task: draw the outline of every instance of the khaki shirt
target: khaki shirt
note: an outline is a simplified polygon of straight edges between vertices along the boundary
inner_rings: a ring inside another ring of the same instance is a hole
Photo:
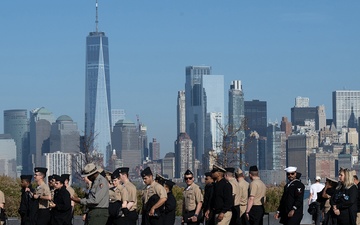
[[[76,195],[75,192],[75,190],[70,186],[66,187],[66,188],[70,195],[70,197],[72,197]]]
[[[109,200],[110,202],[121,201],[128,201],[128,193],[126,189],[122,185],[118,185],[120,186],[110,188],[109,191]]]
[[[184,189],[183,194],[183,200],[184,210],[187,211],[191,211],[196,210],[197,204],[201,202],[203,202],[203,196],[199,186],[194,183],[191,184],[191,185]]]
[[[240,204],[241,206],[245,206],[247,205],[249,189],[249,184],[246,180],[242,179],[239,183],[240,193]]]
[[[239,206],[241,201],[241,195],[240,188],[239,184],[235,178],[231,178],[230,177],[229,182],[232,186],[232,189],[234,201],[234,206]]]
[[[151,184],[146,187],[143,191],[142,201],[144,206],[152,195],[156,194],[160,197],[158,198],[167,198],[167,194],[165,188],[157,182],[153,181]]]
[[[5,198],[4,194],[0,189],[0,204],[5,204]]]
[[[41,185],[37,186],[36,191],[35,189],[35,194],[40,196],[51,196],[51,192],[49,186],[47,184],[43,183]],[[39,209],[45,209],[49,208],[49,200],[39,199]]]
[[[108,208],[109,204],[109,186],[108,181],[101,175],[99,173],[92,184],[91,188],[87,197],[88,198],[83,198],[79,201],[82,205],[86,205],[90,208]]]
[[[265,203],[266,192],[266,188],[265,184],[261,181],[259,177],[253,177],[253,179],[251,183],[250,184],[250,196],[253,196],[254,198],[254,204],[252,205],[263,205],[264,201]]]
[[[128,202],[134,202],[133,206],[128,210],[133,211],[137,209],[137,190],[134,184],[129,181],[128,181],[123,184],[123,185],[126,189],[128,193]]]

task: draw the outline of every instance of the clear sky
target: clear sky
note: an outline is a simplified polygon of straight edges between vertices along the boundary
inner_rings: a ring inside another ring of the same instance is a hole
[[[125,109],[128,119],[135,121],[138,113],[142,122],[148,126],[149,141],[155,136],[161,144],[162,156],[173,149],[173,143],[176,138],[176,105],[177,91],[185,88],[185,67],[189,65],[212,65],[213,74],[225,75],[225,99],[227,109],[227,91],[232,80],[242,80],[246,100],[258,99],[268,101],[268,121],[281,120],[282,115],[290,117],[290,108],[294,106],[294,99],[298,96],[309,97],[311,106],[325,104],[327,118],[332,118],[331,92],[335,90],[347,89],[360,90],[360,1],[310,0],[224,0],[99,0],[99,29],[109,36],[112,107]],[[1,1],[0,12],[1,43],[0,58],[0,110],[23,108],[29,110],[43,106],[53,112],[57,117],[66,113],[77,122],[80,130],[84,131],[85,39],[89,32],[95,30],[95,0],[64,0],[60,1],[38,0],[32,1],[13,0]],[[0,128],[4,120],[0,119]]]

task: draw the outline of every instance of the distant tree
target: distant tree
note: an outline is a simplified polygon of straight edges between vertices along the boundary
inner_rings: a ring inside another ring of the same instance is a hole
[[[20,181],[19,179],[15,179],[7,176],[0,176],[0,190],[4,192],[5,198],[5,210],[8,217],[19,217],[18,210],[20,205],[21,193]]]

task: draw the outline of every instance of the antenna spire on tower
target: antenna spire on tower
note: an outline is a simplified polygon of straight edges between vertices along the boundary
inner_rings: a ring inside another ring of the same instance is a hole
[[[96,18],[95,22],[96,28],[96,32],[98,32],[98,0],[96,0]]]

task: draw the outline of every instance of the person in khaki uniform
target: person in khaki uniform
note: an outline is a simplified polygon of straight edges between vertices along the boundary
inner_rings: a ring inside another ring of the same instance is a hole
[[[143,204],[142,215],[142,225],[162,225],[162,214],[164,210],[164,204],[167,199],[167,195],[166,191],[164,187],[158,183],[154,181],[153,176],[151,169],[148,167],[141,172],[141,175],[146,186],[143,191],[142,200]]]
[[[118,225],[125,224],[126,222],[124,211],[123,209],[125,209],[127,204],[128,197],[128,193],[126,189],[120,182],[120,174],[118,169],[116,169],[111,175],[113,187],[112,186],[109,190],[109,216],[108,220],[107,225]]]
[[[5,198],[4,194],[0,189],[0,212],[1,216],[0,221],[1,219],[0,223],[1,225],[5,224],[5,210],[4,212],[5,208]]]
[[[127,225],[136,225],[136,224],[138,217],[137,210],[136,212],[137,206],[137,190],[134,184],[130,182],[129,178],[129,168],[127,167],[120,167],[122,168],[118,168],[120,175],[120,179],[122,184],[126,189],[128,193],[128,197],[127,202],[126,209],[123,209],[125,216]]]
[[[226,172],[225,175],[225,179],[231,184],[232,188],[232,193],[234,201],[234,204],[232,208],[232,217],[230,223],[230,225],[238,225],[241,223],[240,218],[240,208],[241,196],[239,184],[235,178],[234,174],[235,170],[235,168],[225,168]]]
[[[189,225],[192,224],[198,224],[202,221],[199,220],[199,215],[201,211],[203,200],[203,196],[199,187],[199,186],[194,183],[194,178],[193,173],[189,170],[187,170],[184,175],[184,180],[187,185],[183,192],[183,211],[182,209],[183,222]]]
[[[239,168],[238,168],[235,173],[235,176],[239,184],[240,192],[240,213],[241,223],[244,224],[245,224],[245,219],[247,219],[245,214],[247,205],[249,188],[249,184],[245,179],[243,171]]]
[[[35,190],[35,193],[33,193],[32,198],[37,199],[39,204],[38,203],[39,209],[37,213],[36,222],[37,225],[47,225],[50,221],[50,214],[49,203],[52,199],[51,198],[51,194],[49,186],[45,184],[44,180],[46,176],[47,168],[37,167],[35,168],[34,169],[34,178],[38,185]],[[28,190],[25,191],[30,191],[30,189]]]
[[[71,199],[76,203],[80,203],[81,205],[85,205],[88,209],[87,217],[86,218],[89,225],[93,225],[106,224],[108,218],[109,196],[109,184],[107,180],[100,174],[99,170],[94,163],[90,163],[85,166],[81,176],[86,177],[91,181],[91,188],[88,195],[84,198],[80,199],[79,197],[72,196]]]
[[[250,179],[253,181],[250,183],[249,190],[249,194],[248,203],[246,211],[246,216],[249,221],[251,225],[258,225],[263,224],[263,217],[265,212],[264,207],[265,200],[266,196],[266,187],[264,183],[260,180],[259,173],[257,166],[251,166],[249,169],[249,173]]]

